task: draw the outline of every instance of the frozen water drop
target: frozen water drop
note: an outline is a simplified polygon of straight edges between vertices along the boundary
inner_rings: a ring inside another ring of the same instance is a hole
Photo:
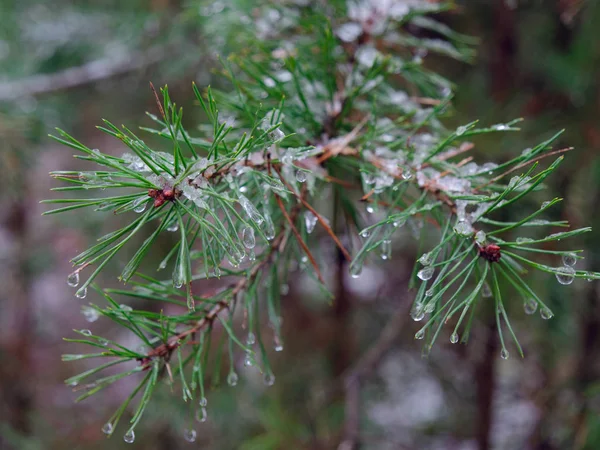
[[[415,339],[419,340],[423,339],[425,335],[425,331],[424,329],[420,329],[415,335]]]
[[[410,180],[413,176],[413,175],[410,169],[406,168],[403,170],[401,175],[404,180]]]
[[[147,203],[148,197],[140,197],[134,201],[133,204],[133,208],[134,212],[139,213],[141,213],[145,211]]]
[[[575,273],[575,269],[569,266],[565,266],[555,269],[555,275],[559,283],[563,285],[570,285],[574,281]]]
[[[404,218],[400,218],[395,220],[394,220],[392,224],[394,228],[398,228],[403,226],[406,222],[406,219]]]
[[[87,295],[87,287],[83,286],[85,287],[83,287],[76,291],[75,296],[80,299],[84,299]]]
[[[455,134],[458,136],[460,136],[464,134],[467,130],[468,129],[464,126],[460,126],[456,129]]]
[[[188,429],[184,430],[184,439],[188,442],[192,443],[196,441],[197,435],[197,434],[196,430],[192,429]]]
[[[202,397],[199,402],[199,405],[202,407],[206,407],[208,403],[206,397]]]
[[[239,202],[244,210],[248,216],[252,220],[259,225],[264,221],[263,217],[260,214],[256,208],[248,198],[241,194],[239,196]]]
[[[227,377],[227,382],[229,386],[236,386],[238,382],[238,377],[237,373],[232,371],[232,372],[229,373]]]
[[[120,304],[119,307],[122,311],[129,312],[131,312],[133,310],[132,307],[129,306],[125,304]]]
[[[92,334],[91,330],[87,329],[84,329],[80,330],[80,333],[86,336],[91,336]]]
[[[111,435],[113,432],[114,428],[112,424],[113,423],[108,422],[107,423],[103,425],[102,430],[103,433],[109,435]]]
[[[577,259],[576,255],[573,253],[569,253],[562,256],[563,265],[571,267],[575,266]]]
[[[429,266],[432,262],[433,256],[431,252],[426,252],[428,253],[424,253],[418,260],[418,262],[422,264],[424,266]]]
[[[302,183],[306,182],[307,177],[306,173],[302,170],[298,169],[296,172],[296,181],[300,183]]]
[[[426,267],[422,269],[417,273],[418,278],[424,281],[426,281],[432,278],[434,274],[435,270],[433,267]]]
[[[432,297],[433,296],[435,292],[433,288],[431,288],[425,291],[425,296],[430,297]]]
[[[543,209],[547,207],[550,203],[550,201],[546,201],[541,204],[541,209]]]
[[[506,349],[502,349],[500,355],[502,359],[507,360],[509,357],[509,353]]]
[[[166,229],[167,231],[172,232],[177,232],[179,229],[179,225],[178,221],[173,221]]]
[[[67,276],[67,282],[68,286],[72,287],[76,287],[78,286],[80,281],[79,273],[80,272],[76,271]]]
[[[253,332],[249,332],[247,336],[246,343],[249,346],[251,346],[255,344],[256,342],[256,338]]]
[[[129,430],[124,436],[124,438],[123,438],[126,443],[133,443],[135,440],[135,433],[133,430]]]
[[[366,212],[370,214],[373,214],[374,212],[375,211],[373,206],[372,205],[368,205],[366,208]]]
[[[486,241],[486,234],[484,231],[480,230],[475,235],[475,241],[479,244],[481,245],[485,243]]]
[[[392,248],[391,241],[390,239],[384,239],[381,244],[381,259],[386,260],[392,259],[391,258]]]
[[[103,338],[99,338],[98,341],[102,346],[108,346],[109,342],[109,341]]]
[[[363,238],[368,238],[370,234],[370,231],[366,229],[365,229],[360,232],[360,236]]]
[[[306,211],[304,214],[305,224],[307,233],[310,234],[312,233],[316,225],[318,219],[317,218],[315,214],[310,211]]]
[[[274,338],[274,349],[276,352],[280,352],[283,351],[283,344],[280,337],[277,335],[275,335]]]
[[[536,301],[534,299],[530,299],[525,302],[524,303],[523,308],[524,306],[524,311],[527,315],[531,315],[535,313],[537,309],[538,305]]]
[[[273,222],[270,215],[266,212],[264,215],[264,222],[263,231],[265,236],[267,240],[271,240],[274,238],[275,234],[275,230]]]
[[[459,338],[458,334],[455,332],[453,332],[450,337],[450,341],[452,344],[456,344],[458,342]]]
[[[273,386],[275,381],[275,377],[272,373],[268,372],[267,371],[264,375],[263,380],[265,385],[268,386]]]
[[[553,316],[554,315],[550,309],[546,307],[544,307],[540,309],[540,315],[542,319],[547,320],[551,319]]]
[[[362,265],[358,263],[356,263],[351,265],[349,271],[352,278],[357,278],[361,275],[362,269]]]
[[[201,407],[197,409],[196,414],[196,419],[198,422],[203,423],[207,421],[207,411],[206,407],[201,405]]]
[[[250,354],[247,354],[244,360],[244,364],[246,367],[250,367],[253,366],[253,362],[252,358]]]
[[[492,297],[492,292],[488,283],[484,283],[481,290],[482,296],[483,297],[487,298]]]
[[[465,236],[470,236],[473,232],[473,228],[469,222],[462,220],[458,221],[454,228],[454,230],[458,235]]]
[[[503,124],[496,124],[491,127],[491,128],[495,130],[500,131],[508,130],[509,128],[507,125]]]
[[[99,318],[99,313],[95,308],[88,306],[83,306],[82,305],[81,312],[87,322],[93,323],[94,322]]]
[[[244,246],[248,249],[252,249],[254,248],[256,243],[255,238],[255,234],[254,230],[255,229],[250,226],[248,226],[243,229],[242,235],[242,239]]]

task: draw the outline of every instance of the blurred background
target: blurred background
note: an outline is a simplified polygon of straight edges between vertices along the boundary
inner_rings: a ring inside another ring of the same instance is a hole
[[[274,386],[266,388],[255,369],[240,367],[240,382],[236,387],[216,386],[209,392],[208,422],[197,425],[198,439],[193,445],[182,438],[188,412],[178,395],[163,388],[138,428],[135,446],[146,449],[336,449],[348,420],[342,393],[330,388],[340,384],[340,374],[355,364],[393,316],[397,330],[393,346],[361,386],[358,416],[362,449],[600,449],[600,356],[598,350],[600,323],[598,284],[579,281],[568,287],[558,285],[550,275],[531,276],[531,284],[556,314],[552,321],[524,315],[521,300],[516,297],[510,315],[527,357],[501,360],[493,325],[480,316],[468,346],[451,345],[447,339],[439,340],[428,359],[423,359],[408,312],[412,294],[404,294],[418,250],[408,239],[394,242],[393,263],[369,266],[358,281],[344,276],[339,287],[348,301],[334,307],[303,287],[301,272],[292,277],[283,310],[285,350],[270,358],[277,378]],[[61,341],[71,330],[90,327],[65,280],[71,268],[68,260],[122,220],[101,212],[44,217],[40,199],[56,197],[48,171],[84,169],[69,148],[58,146],[46,136],[58,126],[89,146],[120,155],[125,149],[94,128],[104,118],[133,127],[151,124],[143,113],[156,107],[147,83],[168,84],[172,96],[186,111],[188,124],[201,116],[192,103],[191,83],[219,85],[216,53],[227,52],[227,37],[218,33],[215,19],[227,9],[226,3],[189,0],[68,1],[0,0],[0,361],[0,449],[128,449],[119,431],[108,441],[99,429],[132,388],[127,380],[79,405],[72,402],[76,396],[62,381],[88,366],[60,363],[60,354],[74,352],[73,345]],[[600,2],[593,0],[482,0],[458,2],[459,10],[440,16],[453,29],[479,38],[478,57],[472,66],[441,58],[425,58],[425,63],[456,83],[455,113],[449,128],[478,119],[487,125],[524,116],[523,131],[498,139],[497,134],[475,140],[478,160],[502,161],[566,128],[558,146],[575,146],[551,181],[545,200],[557,195],[565,200],[550,219],[567,219],[575,227],[591,225],[595,230],[578,243],[586,249],[584,266],[600,271]],[[103,286],[115,286],[118,266],[99,280]],[[93,330],[107,333],[108,323],[96,322]]]

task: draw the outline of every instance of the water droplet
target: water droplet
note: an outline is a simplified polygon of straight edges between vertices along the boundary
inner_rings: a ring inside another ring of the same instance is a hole
[[[488,283],[484,283],[481,290],[482,296],[486,298],[492,297],[492,292]]]
[[[95,308],[88,306],[82,306],[81,311],[82,314],[87,322],[92,323],[96,321],[99,317],[99,313]]]
[[[575,273],[575,269],[569,266],[562,267],[556,268],[555,275],[559,283],[563,285],[570,285],[574,281]]]
[[[422,305],[417,305],[412,309],[411,314],[411,318],[415,321],[421,321],[425,317],[425,313],[424,308]]]
[[[543,209],[547,207],[550,203],[550,201],[546,201],[541,204],[541,209]]]
[[[310,234],[312,233],[315,227],[318,220],[315,214],[310,211],[306,211],[304,214],[305,224],[307,233]]]
[[[402,172],[401,176],[405,181],[409,180],[414,176],[409,168],[405,168]]]
[[[99,338],[98,341],[102,346],[108,346],[109,342],[108,340],[103,338]]]
[[[562,256],[562,260],[564,265],[567,266],[572,267],[576,265],[577,259],[576,255],[573,253],[569,253]]]
[[[196,413],[196,417],[195,417],[198,422],[203,423],[207,421],[207,411],[206,407],[202,406],[201,407],[197,409]]]
[[[79,285],[80,279],[79,273],[80,272],[76,271],[67,276],[67,282],[68,286],[72,287],[76,287]]]
[[[177,220],[174,220],[166,229],[167,231],[172,232],[177,232],[179,229],[179,224]]]
[[[460,136],[464,134],[467,130],[465,126],[460,126],[456,129],[455,134],[458,136]]]
[[[363,238],[368,238],[370,234],[370,231],[365,229],[360,232],[360,236]]]
[[[208,402],[207,401],[206,397],[202,397],[199,402],[199,405],[202,407],[206,407]]]
[[[271,240],[274,238],[275,234],[274,224],[273,223],[271,217],[268,213],[264,213],[264,224],[263,231],[265,236],[267,240]]]
[[[133,208],[134,212],[139,213],[141,213],[145,211],[147,203],[148,197],[140,197],[134,201],[133,204]]]
[[[280,294],[285,296],[286,295],[289,293],[289,285],[287,284],[282,284],[280,287]]]
[[[196,441],[197,435],[197,434],[196,430],[192,429],[185,429],[184,432],[184,439],[188,442],[192,443]]]
[[[424,253],[418,260],[418,262],[422,264],[424,266],[429,266],[432,262],[432,260],[433,256],[431,252],[426,252],[428,253]]]
[[[486,241],[486,234],[484,231],[480,230],[475,235],[475,241],[479,244],[481,245],[485,243]]]
[[[507,360],[509,357],[509,353],[506,349],[502,349],[500,355],[502,359]]]
[[[75,296],[76,297],[80,299],[84,299],[87,295],[87,287],[83,287],[76,291]]]
[[[260,214],[256,208],[248,198],[240,194],[239,197],[239,202],[249,218],[259,225],[265,220]]]
[[[531,242],[534,240],[530,238],[521,237],[517,237],[516,240],[517,243],[521,244]]]
[[[249,352],[244,359],[244,364],[246,367],[250,367],[253,366],[253,360]]]
[[[419,329],[421,330],[418,330],[414,337],[418,340],[422,340],[423,339],[425,335],[425,330],[423,329]]]
[[[455,332],[453,332],[450,337],[450,341],[452,344],[456,344],[458,342],[459,338],[458,334]]]
[[[509,128],[507,125],[503,124],[495,124],[494,126],[493,124],[491,128],[495,130],[500,131],[508,130]]]
[[[256,342],[256,338],[253,332],[250,331],[247,336],[246,343],[249,346],[251,346],[255,344]]]
[[[91,330],[87,329],[84,329],[80,330],[80,333],[86,336],[91,336],[92,334]]]
[[[524,306],[524,311],[527,315],[531,315],[535,313],[537,309],[538,305],[536,301],[534,299],[530,299],[525,302],[524,303],[523,308]]]
[[[426,281],[432,278],[434,274],[435,270],[433,267],[426,267],[422,269],[417,273],[418,278],[424,281]]]
[[[254,250],[253,249],[249,251],[248,257],[249,261],[255,261],[256,259],[256,255]]]
[[[103,425],[102,430],[103,433],[109,435],[113,433],[114,428],[112,424],[113,423],[108,422],[107,423]]]
[[[374,212],[375,211],[373,206],[372,205],[368,205],[366,208],[366,212],[370,214],[373,214]]]
[[[238,382],[238,377],[237,373],[232,371],[232,372],[229,373],[227,377],[227,382],[229,386],[236,386]]]
[[[119,306],[121,310],[127,312],[131,312],[133,310],[132,307],[129,306],[125,304],[120,304]]]
[[[265,385],[268,386],[273,386],[275,381],[275,377],[272,373],[268,372],[267,371],[264,375],[263,380]]]
[[[352,278],[357,278],[361,275],[362,269],[362,264],[356,262],[352,264],[351,265],[349,271]]]
[[[553,316],[554,315],[550,309],[546,307],[540,309],[540,315],[542,319],[547,320],[551,319]]]
[[[434,296],[435,290],[432,288],[429,289],[425,291],[425,296],[430,297]]]
[[[398,228],[403,226],[406,222],[406,219],[404,218],[400,218],[395,220],[394,220],[392,224],[394,228]]]
[[[391,240],[387,239],[386,239],[382,241],[381,246],[381,259],[386,260],[391,259],[391,255],[392,249]]]
[[[254,248],[256,243],[255,236],[254,228],[248,226],[243,229],[242,236],[242,240],[245,247],[249,249],[253,249]]]
[[[306,181],[307,177],[306,173],[303,171],[299,169],[296,172],[296,178],[297,182],[302,183],[303,183]]]
[[[276,352],[280,352],[283,351],[283,344],[280,337],[277,335],[275,335],[274,338],[274,349]]]
[[[129,430],[124,436],[124,438],[123,438],[126,443],[133,443],[135,440],[135,433],[133,430]]]

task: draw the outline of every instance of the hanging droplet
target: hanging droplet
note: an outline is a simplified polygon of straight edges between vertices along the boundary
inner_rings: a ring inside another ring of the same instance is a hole
[[[103,338],[99,338],[97,342],[103,346],[108,346],[109,342],[109,341]]]
[[[416,305],[411,312],[411,318],[415,321],[421,321],[425,317],[425,313],[424,308],[422,305]]]
[[[306,181],[307,177],[306,173],[302,170],[298,169],[296,172],[296,178],[297,182],[302,183],[303,183]]]
[[[238,382],[238,376],[236,372],[233,371],[228,374],[227,381],[228,385],[234,387],[232,386],[236,386]]]
[[[201,407],[197,409],[196,414],[196,420],[201,423],[203,423],[207,421],[207,410],[205,406],[201,406]]]
[[[280,352],[283,351],[283,345],[281,339],[278,335],[275,335],[274,338],[274,349],[276,352]]]
[[[506,349],[502,349],[500,355],[502,359],[507,360],[509,357],[509,353]]]
[[[246,341],[247,346],[251,346],[255,344],[256,342],[256,338],[253,332],[250,331],[248,334]]]
[[[275,234],[275,229],[271,217],[268,213],[265,212],[264,217],[264,224],[263,231],[265,236],[267,240],[271,240],[274,238]]]
[[[177,232],[179,229],[179,224],[177,220],[172,221],[166,229],[166,230],[170,232]]]
[[[103,425],[102,430],[103,433],[109,435],[111,435],[113,432],[114,428],[112,424],[113,423],[108,422],[107,423]]]
[[[418,262],[422,264],[424,266],[429,266],[432,262],[433,256],[431,252],[427,252],[429,253],[424,253],[418,260]]]
[[[370,231],[366,229],[365,229],[360,232],[360,236],[363,238],[368,238],[370,234]]]
[[[255,229],[250,226],[248,226],[243,229],[242,236],[242,240],[245,247],[249,249],[253,249],[254,248],[256,243],[255,238],[255,234],[254,230]]]
[[[554,315],[550,309],[546,307],[544,307],[540,309],[540,315],[542,319],[547,320],[551,319],[553,316]]]
[[[492,297],[492,292],[490,287],[488,283],[486,282],[485,282],[482,287],[481,291],[482,297],[483,297],[487,298]]]
[[[260,214],[256,208],[248,198],[240,194],[239,197],[239,202],[249,218],[259,225],[265,220]]]
[[[535,313],[537,309],[538,305],[538,304],[534,299],[530,299],[527,301],[523,303],[524,311],[527,315],[531,315]]]
[[[88,306],[82,306],[81,311],[82,314],[87,322],[92,323],[96,321],[99,317],[99,313],[95,308]]]
[[[473,228],[469,222],[462,220],[458,221],[454,228],[454,230],[458,235],[465,236],[470,236],[473,232]]]
[[[417,331],[414,337],[418,340],[422,340],[423,339],[425,335],[425,330],[423,329],[421,329]]]
[[[425,296],[428,297],[432,297],[436,291],[432,288],[429,289],[425,291]]]
[[[79,331],[81,332],[80,333],[84,335],[85,336],[91,336],[92,334],[91,330],[87,329],[83,329]]]
[[[254,250],[253,249],[249,251],[248,257],[249,261],[255,261],[256,259],[256,255]]]
[[[556,268],[555,275],[559,283],[563,285],[570,285],[574,281],[575,273],[575,269],[569,266],[562,267]]]
[[[244,360],[244,365],[247,367],[249,367],[253,366],[253,360],[250,353],[247,353]]]
[[[452,344],[456,344],[458,342],[459,338],[458,334],[455,332],[453,332],[450,337],[450,341]]]
[[[192,443],[196,441],[197,435],[197,434],[196,430],[192,429],[185,429],[184,432],[184,439],[188,442]]]
[[[133,430],[129,430],[124,436],[124,438],[123,438],[126,443],[133,443],[135,440],[135,433]]]
[[[475,240],[478,244],[482,245],[485,244],[486,240],[486,234],[484,231],[480,230],[475,234]]]
[[[409,180],[411,179],[413,175],[410,169],[409,168],[405,168],[402,172],[402,174],[401,175],[404,180]]]
[[[75,296],[80,299],[84,299],[87,295],[87,287],[83,286],[85,287],[83,287],[76,291]]]
[[[362,264],[361,264],[357,262],[353,262],[355,263],[351,264],[349,271],[352,278],[357,278],[361,275],[362,269]]]
[[[434,274],[435,270],[435,268],[431,267],[426,267],[422,269],[417,273],[418,278],[424,281],[426,281],[432,278]]]
[[[310,234],[312,233],[316,225],[318,219],[317,218],[315,214],[310,211],[306,211],[304,214],[305,224],[307,233]]]
[[[264,375],[263,380],[265,385],[268,386],[273,386],[275,381],[275,375],[270,372],[266,372]]]
[[[434,311],[436,305],[435,302],[431,302],[426,304],[424,309],[425,313],[430,313]]]
[[[394,220],[392,224],[394,228],[398,228],[404,226],[405,222],[406,224],[406,219],[404,218],[399,218],[395,220]]]
[[[202,407],[206,407],[208,402],[207,401],[206,397],[202,397],[199,402],[199,405]]]
[[[374,212],[375,211],[373,206],[372,205],[368,205],[366,208],[366,212],[370,214],[373,214]]]
[[[520,244],[525,243],[532,242],[533,240],[534,239],[523,237],[517,237],[516,240],[516,242]]]
[[[67,282],[68,286],[72,287],[76,287],[79,285],[80,279],[79,275],[79,271],[76,271],[67,276]]]
[[[147,203],[148,197],[140,197],[133,202],[133,208],[134,212],[139,213],[141,213],[145,211]]]
[[[562,256],[562,260],[564,265],[567,266],[572,267],[576,265],[577,259],[576,255],[573,253],[569,253]]]
[[[386,239],[382,241],[381,246],[381,259],[386,260],[392,259],[391,258],[392,249],[391,240],[387,239]]]
[[[468,129],[464,126],[458,126],[455,132],[456,136],[460,136],[464,134],[467,130]]]

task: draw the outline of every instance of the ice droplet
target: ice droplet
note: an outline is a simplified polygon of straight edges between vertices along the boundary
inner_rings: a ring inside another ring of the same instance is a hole
[[[418,262],[422,264],[424,266],[429,266],[432,262],[432,258],[433,256],[431,252],[426,252],[428,253],[424,253],[418,260]]]
[[[422,306],[414,309],[413,310],[411,313],[411,318],[415,321],[417,322],[423,320],[423,319],[425,316],[425,312],[423,307]]]
[[[516,240],[517,243],[521,244],[531,242],[533,241],[533,239],[524,237],[517,237]]]
[[[546,201],[541,204],[541,209],[543,209],[547,207],[550,203],[550,201]]]
[[[252,249],[254,248],[256,243],[255,236],[254,228],[250,227],[252,226],[248,226],[243,229],[242,235],[242,239],[244,246],[248,249]]]
[[[502,359],[507,360],[509,357],[509,353],[506,349],[502,349],[500,355]]]
[[[368,205],[366,208],[366,212],[370,214],[373,214],[374,212],[375,211],[373,206],[372,205]]]
[[[351,265],[349,271],[352,278],[357,278],[361,275],[362,269],[362,264],[358,263],[355,263]]]
[[[473,228],[469,222],[462,220],[458,221],[454,228],[454,230],[458,235],[465,236],[470,236],[473,232]]]
[[[229,373],[227,377],[227,382],[229,386],[236,386],[238,382],[238,376],[236,372],[233,371]]]
[[[275,377],[272,373],[268,372],[267,371],[264,375],[263,380],[265,385],[268,386],[273,386],[275,381]]]
[[[540,315],[542,319],[547,320],[551,319],[553,316],[554,315],[550,309],[546,307],[540,309]]]
[[[390,239],[386,239],[382,241],[381,246],[381,259],[386,260],[391,259],[391,255],[392,249],[391,241]]]
[[[570,285],[574,281],[575,273],[575,269],[569,266],[564,266],[556,269],[555,275],[559,283],[563,285]]]
[[[141,213],[145,211],[148,198],[149,197],[140,197],[133,201],[133,208],[134,212],[139,213]]]
[[[247,336],[246,343],[249,346],[251,346],[255,344],[256,340],[256,338],[253,332],[250,331]]]
[[[80,333],[84,335],[85,336],[91,336],[92,334],[91,330],[87,329],[83,329],[79,331],[81,332]]]
[[[109,435],[113,433],[114,428],[112,424],[113,423],[108,422],[107,423],[103,425],[102,430],[103,433]]]
[[[500,131],[508,130],[509,128],[507,125],[503,124],[495,124],[494,126],[493,124],[491,128],[495,130]]]
[[[432,278],[434,274],[435,270],[433,267],[426,267],[422,269],[417,273],[418,278],[424,281],[426,281]]]
[[[120,304],[119,307],[122,311],[129,312],[131,312],[133,310],[132,307],[129,306],[125,304]]]
[[[576,265],[577,259],[576,255],[573,253],[569,253],[562,256],[562,260],[564,265],[567,266],[572,267]]]
[[[207,401],[206,397],[202,397],[199,402],[199,405],[202,407],[206,407],[208,402]]]
[[[523,308],[524,306],[524,311],[527,315],[531,315],[535,313],[537,309],[538,305],[536,301],[534,299],[530,299],[525,302],[524,303]]]
[[[450,341],[452,344],[456,344],[458,342],[459,338],[458,334],[455,332],[453,332],[450,337]]]
[[[259,225],[263,222],[263,218],[260,214],[256,208],[250,201],[248,198],[241,194],[239,196],[239,201],[242,207],[248,216],[252,220]]]
[[[465,126],[460,126],[456,129],[455,134],[458,136],[460,136],[464,134],[467,130]]]
[[[82,314],[87,322],[92,323],[96,321],[99,317],[99,313],[98,312],[95,308],[88,306],[82,306],[81,311]]]
[[[304,183],[306,181],[307,177],[306,173],[302,170],[298,169],[296,172],[296,181],[300,183]]]
[[[75,296],[80,299],[84,299],[87,295],[87,287],[83,286],[85,287],[83,287],[76,291]]]
[[[246,367],[250,367],[253,366],[253,361],[251,356],[249,352],[244,359],[244,364]]]
[[[202,423],[206,422],[207,418],[207,411],[206,407],[201,405],[201,407],[197,409],[196,414],[196,420],[201,423]]]
[[[76,287],[78,286],[80,281],[79,273],[80,272],[76,271],[67,276],[67,282],[68,286],[72,287]]]
[[[403,226],[406,222],[406,219],[404,218],[400,218],[395,220],[394,220],[392,224],[394,228],[398,228]]]
[[[275,335],[274,338],[274,349],[276,352],[280,352],[283,351],[283,344],[280,337],[277,335]]]
[[[307,233],[310,234],[312,233],[316,225],[318,219],[317,218],[311,211],[306,211],[304,214],[305,224]]]
[[[274,224],[273,223],[271,217],[268,213],[264,213],[264,222],[263,231],[265,236],[267,240],[271,240],[274,238],[275,234]]]
[[[174,220],[166,229],[167,231],[172,232],[177,232],[179,229],[179,224],[177,220]]]
[[[480,230],[475,235],[475,241],[480,245],[485,243],[486,241],[486,234],[484,231]]]
[[[360,236],[363,238],[368,238],[370,234],[370,231],[366,229],[365,229],[360,232]]]
[[[133,430],[129,430],[124,436],[124,438],[123,438],[126,443],[133,443],[135,440],[135,433]]]
[[[407,181],[411,179],[413,175],[410,169],[409,168],[405,168],[402,172],[401,177],[405,180]]]
[[[425,330],[423,329],[419,329],[421,330],[418,330],[414,337],[415,337],[415,339],[419,340],[423,339],[425,335]]]
[[[184,439],[188,442],[192,443],[196,441],[197,435],[197,434],[196,430],[192,429],[185,429],[184,432]]]
[[[341,40],[345,42],[351,42],[355,40],[362,34],[363,30],[362,26],[360,24],[353,22],[349,22],[340,26],[336,31],[336,33]]]

